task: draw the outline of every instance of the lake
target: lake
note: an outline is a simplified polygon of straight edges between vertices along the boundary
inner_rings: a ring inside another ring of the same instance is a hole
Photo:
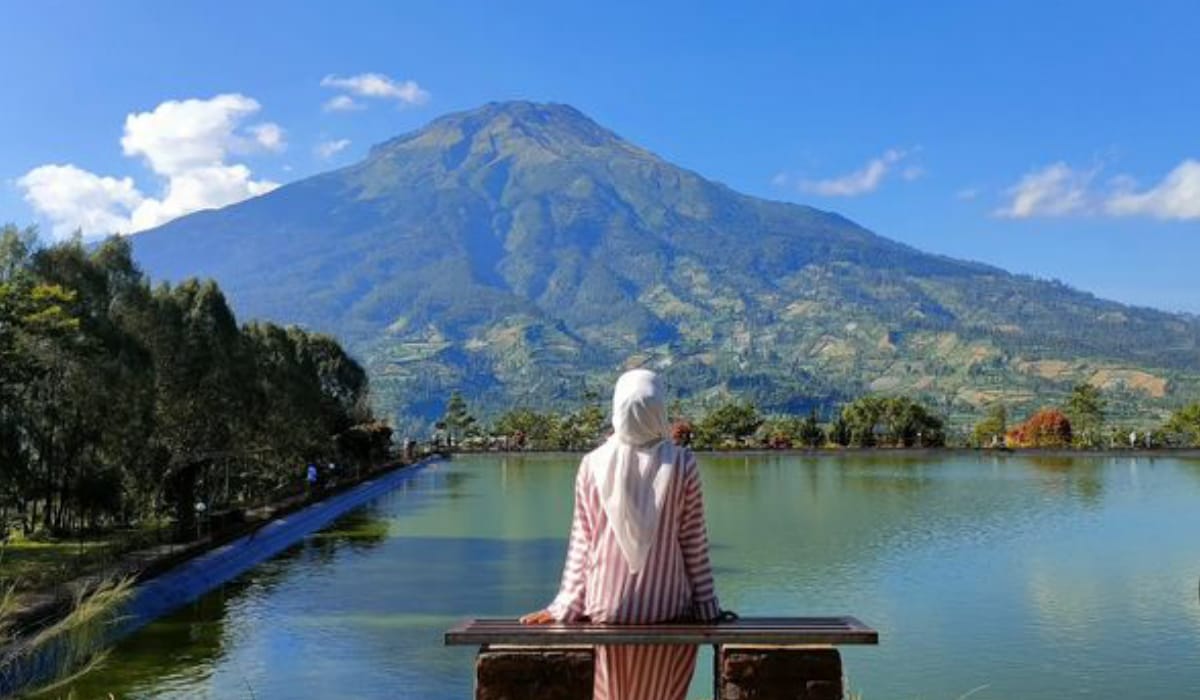
[[[746,615],[855,615],[881,631],[881,646],[843,650],[849,685],[866,700],[1046,700],[1076,697],[1197,698],[1200,694],[1200,460],[1154,457],[1086,458],[878,453],[819,457],[766,454],[700,456],[714,565],[722,605]],[[512,616],[538,608],[554,595],[564,553],[577,455],[480,456],[432,465],[393,492],[120,643],[100,666],[41,698],[220,698],[469,698],[471,694],[474,649],[442,647],[442,631],[467,616]],[[709,658],[702,655],[692,696],[710,697]]]

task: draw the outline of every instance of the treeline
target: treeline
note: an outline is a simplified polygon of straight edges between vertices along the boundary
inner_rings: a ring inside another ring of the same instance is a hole
[[[0,533],[16,526],[28,533],[41,530],[54,534],[172,519],[183,530],[190,529],[198,503],[210,511],[226,505],[253,503],[302,478],[304,463],[315,459],[363,464],[380,458],[390,442],[390,429],[375,419],[369,408],[366,372],[330,337],[264,323],[239,325],[215,282],[195,280],[153,287],[133,261],[129,241],[114,237],[91,249],[78,240],[39,248],[34,230],[0,229],[0,520]]]
[[[1043,407],[1022,421],[1010,426],[1006,407],[1000,403],[988,407],[985,417],[976,424],[972,432],[971,444],[980,447],[1014,447],[1108,449],[1119,447],[1141,448],[1200,447],[1200,402],[1194,402],[1179,409],[1162,425],[1148,429],[1110,423],[1107,414],[1108,403],[1101,390],[1093,385],[1082,383],[1074,387],[1062,406]]]
[[[825,421],[814,411],[804,416],[763,414],[753,403],[734,399],[715,406],[701,414],[690,413],[677,402],[672,408],[674,440],[701,449],[780,449],[838,447],[941,447],[951,443],[962,447],[1057,448],[1108,449],[1119,447],[1200,447],[1200,401],[1183,407],[1161,426],[1147,430],[1108,423],[1106,399],[1101,390],[1087,383],[1075,386],[1063,405],[1039,409],[1022,421],[1010,423],[1007,407],[999,403],[989,406],[969,434],[950,437],[944,419],[924,403],[903,397],[866,396],[850,402]],[[442,418],[437,424],[439,438],[466,449],[587,450],[598,444],[608,432],[606,412],[594,403],[572,412],[536,411],[524,408],[507,411],[488,424],[475,419],[461,394],[452,394]]]
[[[770,416],[762,414],[751,402],[729,400],[698,416],[692,417],[677,404],[672,408],[674,440],[701,449],[793,448],[835,446],[858,447],[931,447],[945,445],[946,435],[943,420],[921,403],[902,397],[868,396],[849,403],[830,421],[822,423],[815,412],[802,416]],[[589,405],[570,413],[540,412],[523,408],[508,411],[486,426],[472,416],[462,396],[455,392],[448,401],[445,414],[437,426],[441,438],[465,449],[587,450],[597,445],[609,430],[605,412],[597,406]]]

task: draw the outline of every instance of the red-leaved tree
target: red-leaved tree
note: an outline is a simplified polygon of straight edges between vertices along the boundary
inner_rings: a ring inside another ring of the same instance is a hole
[[[1059,409],[1045,408],[1036,412],[1026,421],[1010,429],[1006,436],[1006,442],[1009,446],[1018,447],[1056,448],[1071,446],[1072,431],[1069,419]]]

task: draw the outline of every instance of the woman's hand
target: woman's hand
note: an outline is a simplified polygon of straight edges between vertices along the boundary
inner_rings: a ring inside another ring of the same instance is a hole
[[[555,622],[554,618],[549,611],[543,609],[523,616],[519,618],[520,624],[530,625],[547,624]]]

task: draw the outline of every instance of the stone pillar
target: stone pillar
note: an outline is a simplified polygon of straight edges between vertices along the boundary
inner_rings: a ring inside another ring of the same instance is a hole
[[[842,666],[839,651],[830,647],[780,647],[749,645],[721,645],[714,655],[715,700],[842,700],[844,696]]]
[[[594,659],[592,647],[531,647],[494,645],[482,648],[477,657],[475,699],[483,700],[592,700]]]

